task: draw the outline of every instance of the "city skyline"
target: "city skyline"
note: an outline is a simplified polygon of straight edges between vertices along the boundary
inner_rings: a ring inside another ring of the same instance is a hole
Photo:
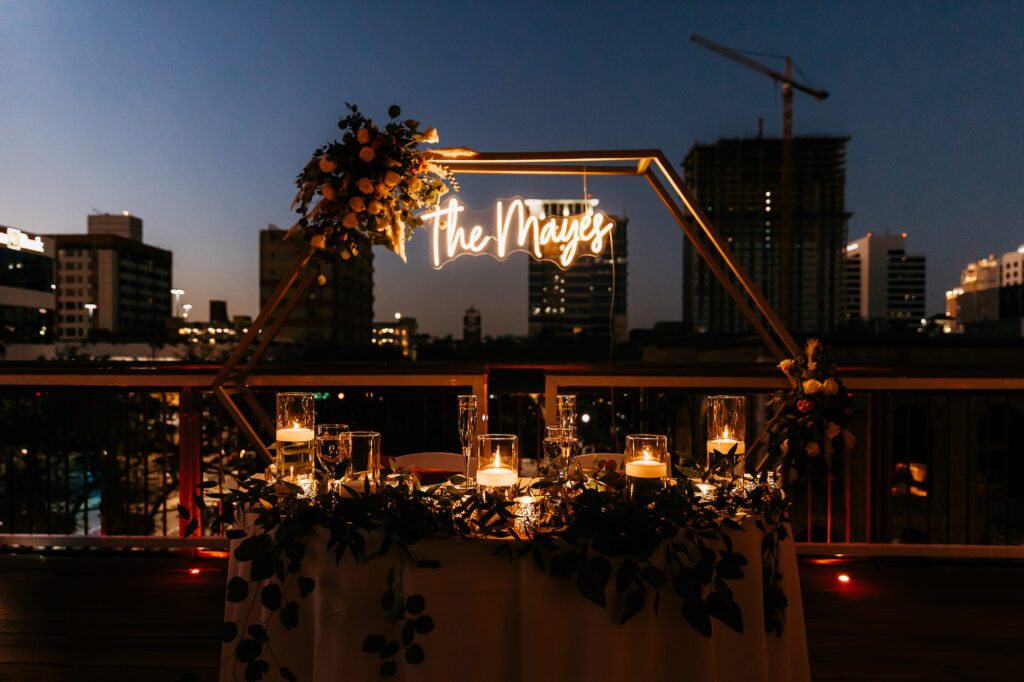
[[[257,232],[268,224],[291,225],[292,180],[317,145],[336,136],[335,123],[349,100],[381,124],[390,103],[440,131],[442,145],[497,151],[659,147],[678,165],[692,143],[755,135],[761,117],[766,137],[778,137],[782,116],[778,88],[768,79],[695,46],[686,37],[697,32],[732,47],[791,55],[805,80],[832,93],[823,103],[795,95],[795,135],[849,135],[847,169],[849,236],[905,232],[929,263],[927,311],[939,312],[965,261],[1017,248],[1024,201],[1016,189],[1024,175],[1019,126],[1022,10],[1016,4],[878,3],[849,7],[755,5],[740,12],[703,3],[688,9],[660,3],[640,8],[601,3],[572,6],[523,5],[499,11],[465,4],[436,9],[400,4],[393,17],[316,2],[288,8],[258,3],[179,8],[121,2],[72,4],[0,2],[4,73],[6,152],[0,160],[0,222],[34,234],[82,233],[88,213],[130,211],[146,220],[147,243],[175,252],[173,286],[187,290],[184,301],[201,308],[210,299],[227,300],[230,314],[255,314],[258,308]],[[518,254],[500,265],[486,258],[461,260],[437,272],[430,267],[424,231],[412,239],[407,266],[387,252],[376,252],[375,319],[399,312],[416,317],[425,333],[459,335],[464,310],[473,304],[484,316],[483,334],[526,333],[527,260]],[[590,178],[588,189],[605,211],[630,217],[632,271],[629,286],[630,328],[679,318],[680,288],[661,284],[680,280],[681,233],[650,192],[630,180]],[[583,195],[580,179],[462,177],[462,202],[483,209],[499,197]],[[410,27],[394,40],[391,22]],[[492,50],[496,36],[504,36],[504,50]],[[606,38],[618,34],[635,36],[627,43]]]

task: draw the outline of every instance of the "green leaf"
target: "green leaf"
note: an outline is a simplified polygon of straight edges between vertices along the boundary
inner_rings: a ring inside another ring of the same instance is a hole
[[[222,624],[221,633],[221,639],[223,643],[228,643],[234,640],[238,633],[238,627],[236,623],[232,621],[226,621]]]
[[[247,629],[248,633],[255,639],[261,643],[265,643],[269,641],[269,637],[264,627],[258,624],[254,624],[249,626]]]
[[[366,637],[363,644],[363,652],[371,654],[380,652],[384,648],[386,641],[383,636],[377,634],[373,634]]]
[[[264,587],[261,593],[261,601],[264,607],[272,611],[280,608],[282,601],[282,593],[280,587],[275,583],[270,583]]]
[[[641,574],[646,581],[655,589],[660,589],[666,582],[667,578],[664,571],[652,565],[648,565],[641,570]]]
[[[416,562],[416,568],[432,569],[436,569],[441,567],[441,563],[439,561],[431,559],[421,559]]]
[[[715,570],[718,575],[725,579],[736,580],[743,577],[743,571],[741,567],[732,560],[723,559],[715,564]]]
[[[415,622],[410,620],[406,620],[402,627],[401,636],[402,645],[407,647],[412,643],[415,637]]]
[[[191,514],[188,508],[183,505],[179,504],[178,503],[177,507],[179,515],[181,518],[187,521],[191,518]]]
[[[395,640],[393,640],[386,643],[379,655],[381,659],[384,659],[392,657],[396,654],[400,647],[399,642]]]
[[[236,576],[227,583],[226,596],[227,601],[235,603],[241,602],[248,597],[249,593],[248,583],[243,578]]]
[[[434,629],[434,624],[431,617],[428,615],[423,615],[415,620],[415,624],[416,632],[420,634],[426,634],[430,632]]]
[[[238,529],[230,529],[226,531],[225,535],[229,540],[233,540],[240,539],[246,537],[245,531]]]
[[[268,533],[261,533],[249,537],[241,542],[235,550],[235,559],[241,562],[250,561],[260,555],[273,551],[273,541]]]
[[[289,668],[285,667],[280,667],[280,677],[288,682],[298,682],[298,678]]]
[[[394,606],[396,599],[396,592],[392,589],[388,589],[383,594],[381,598],[380,605],[383,610],[390,610]]]
[[[397,665],[395,661],[389,660],[383,662],[380,667],[379,672],[379,677],[390,677],[396,674],[397,670]]]
[[[407,664],[414,665],[421,663],[425,660],[425,653],[421,645],[417,644],[413,644],[407,648],[405,652],[405,659]]]
[[[269,552],[256,557],[252,562],[250,568],[250,580],[253,582],[259,582],[268,579],[274,575],[275,561],[275,557]]]
[[[604,590],[611,576],[612,570],[609,561],[604,557],[599,555],[594,557],[582,567],[577,576],[577,589],[587,599],[604,608],[606,604]]]
[[[713,593],[708,596],[707,605],[710,615],[714,617],[732,629],[739,633],[743,633],[743,625],[741,609],[735,601],[725,601],[720,593]]]
[[[406,600],[405,608],[409,614],[416,615],[423,611],[425,605],[425,601],[422,595],[415,594],[409,596]]]
[[[638,589],[632,589],[626,596],[623,612],[619,621],[620,625],[625,623],[634,615],[642,610],[645,602],[645,597],[643,592]]]
[[[707,608],[702,600],[684,601],[681,610],[682,616],[701,634],[705,637],[710,638],[712,629],[709,614]]]
[[[263,678],[263,670],[258,661],[250,661],[245,668],[245,678],[247,682],[255,682]]]
[[[388,116],[391,118],[397,118],[401,113],[401,108],[397,105],[391,105],[388,110]]]
[[[304,577],[299,577],[297,581],[301,596],[304,597],[308,596],[315,588],[315,582],[312,578]]]
[[[235,653],[237,660],[241,662],[247,662],[252,661],[261,655],[263,648],[261,643],[254,639],[247,638],[240,641],[236,648]]]
[[[196,531],[198,527],[199,518],[192,518],[186,525],[184,532],[184,537],[189,537],[193,535]]]
[[[207,507],[206,503],[202,495],[196,493],[193,497],[194,502],[196,506],[199,510],[206,511]]]
[[[289,601],[280,612],[281,621],[285,628],[290,629],[298,626],[298,603],[295,601]]]
[[[217,487],[219,482],[211,480],[205,480],[195,485],[196,487],[202,490]]]

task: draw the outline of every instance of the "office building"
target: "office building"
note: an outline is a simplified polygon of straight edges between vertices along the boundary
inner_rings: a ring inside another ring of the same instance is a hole
[[[845,320],[907,320],[916,324],[925,317],[926,258],[922,255],[908,255],[905,249],[906,233],[898,235],[869,234],[846,245],[843,271],[842,304],[841,316]]]
[[[373,254],[369,242],[363,237],[357,236],[361,257],[344,260],[328,257],[321,270],[327,282],[320,286],[315,280],[283,324],[275,339],[279,342],[302,343],[315,343],[328,342],[351,347],[369,345],[373,320]],[[264,306],[285,276],[309,246],[298,234],[285,241],[286,232],[272,225],[259,232],[260,258],[260,305]]]
[[[1024,249],[1022,245],[1015,251],[1005,253],[998,257],[993,254],[986,258],[968,264],[961,273],[960,286],[946,292],[946,302],[947,316],[954,319],[956,331],[974,335],[1007,336],[1024,336]]]
[[[0,345],[17,344],[48,344],[54,341],[55,336],[54,245],[52,238],[30,235],[17,228],[0,225]]]
[[[683,160],[684,179],[708,217],[772,307],[781,314],[780,269],[780,215],[782,140],[760,138],[746,139],[722,139],[712,144],[695,144]],[[792,185],[790,294],[789,299],[790,327],[793,332],[815,333],[831,329],[839,318],[841,277],[849,214],[845,208],[845,150],[848,137],[798,137],[792,140]],[[683,258],[683,320],[688,332],[724,336],[750,334],[750,325],[691,244],[684,239]]]
[[[594,339],[611,337],[616,344],[628,341],[627,290],[628,260],[627,217],[608,216],[616,225],[599,256],[581,255],[567,271],[550,261],[530,259],[528,269],[528,332],[530,336],[571,337]],[[598,200],[539,200],[526,202],[531,214],[543,220],[548,217],[582,215],[596,208]],[[548,256],[556,259],[559,253],[554,250]]]
[[[88,233],[83,235],[55,235],[57,260],[56,287],[58,314],[57,324],[58,340],[83,342],[90,337],[121,341],[156,341],[164,338],[166,318],[171,315],[172,252],[142,243],[143,220],[126,212],[119,215],[104,214],[88,216]]]
[[[482,332],[481,313],[472,306],[465,311],[463,319],[463,343],[468,346],[475,346],[480,345],[482,338]]]
[[[394,348],[404,356],[415,361],[417,357],[417,345],[416,341],[418,330],[418,324],[415,318],[403,317],[400,313],[396,313],[393,320],[373,323],[371,339],[371,344],[384,348]]]

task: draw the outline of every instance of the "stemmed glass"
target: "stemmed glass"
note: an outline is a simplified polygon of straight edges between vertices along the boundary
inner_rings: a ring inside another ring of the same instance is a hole
[[[458,395],[458,426],[460,443],[462,447],[462,452],[465,462],[465,471],[466,485],[469,486],[470,474],[470,463],[472,456],[477,424],[477,395]]]
[[[332,479],[331,487],[336,488],[339,480],[344,477],[346,471],[340,470],[339,465],[350,458],[351,452],[351,436],[348,426],[343,424],[324,424],[316,426],[316,453],[322,465]]]
[[[576,442],[577,403],[575,394],[560,394],[556,396],[557,417],[561,449],[560,474],[559,478],[563,483],[567,481],[573,458],[573,452]]]

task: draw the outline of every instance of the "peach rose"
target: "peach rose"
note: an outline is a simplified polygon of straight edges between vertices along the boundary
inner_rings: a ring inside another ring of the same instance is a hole
[[[359,154],[359,158],[365,162],[371,162],[375,157],[375,152],[373,148],[368,146],[361,147]]]
[[[778,366],[784,373],[789,374],[790,371],[795,362],[791,359],[788,358],[781,361]]]
[[[321,235],[314,235],[311,240],[310,244],[313,248],[320,249],[325,248],[326,242],[325,236]]]
[[[358,131],[356,135],[357,142],[362,145],[364,145],[368,143],[371,137],[371,130],[368,128],[363,128]]]
[[[401,180],[401,176],[394,172],[389,170],[385,174],[383,180],[384,184],[389,188],[396,186]]]
[[[337,163],[328,159],[325,155],[319,159],[318,165],[321,171],[325,173],[329,173],[334,171],[337,167]]]
[[[413,176],[408,180],[407,185],[410,192],[417,192],[421,189],[423,182],[417,177]]]
[[[350,197],[348,204],[352,211],[359,212],[364,211],[366,208],[364,201],[361,197]]]
[[[823,386],[822,383],[815,379],[808,379],[803,382],[802,386],[803,390],[806,394],[813,394],[821,391]]]
[[[837,393],[839,389],[838,383],[835,378],[829,377],[823,383],[823,392],[827,395],[833,395]]]
[[[349,212],[345,215],[342,222],[342,226],[349,228],[356,228],[359,224],[359,220],[357,214]]]
[[[371,180],[365,177],[360,179],[357,183],[357,187],[360,192],[364,194],[371,194],[374,190],[374,186]]]
[[[374,190],[374,194],[375,198],[380,199],[384,197],[388,192],[388,188],[382,183],[376,183]]]
[[[430,144],[439,142],[439,136],[437,130],[433,127],[429,127],[424,133],[422,138],[422,142]]]
[[[375,200],[371,200],[368,204],[366,209],[369,214],[373,215],[377,215],[382,211],[383,207],[379,201]]]

